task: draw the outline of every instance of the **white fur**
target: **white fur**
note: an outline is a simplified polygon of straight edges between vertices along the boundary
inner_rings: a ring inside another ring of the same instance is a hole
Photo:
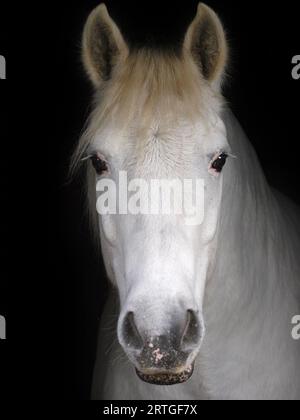
[[[223,126],[219,120],[217,134],[213,135],[213,122],[209,136],[205,137],[198,126],[198,132],[177,131],[173,139],[172,158],[181,162],[176,176],[186,174],[205,177],[207,187],[208,219],[202,227],[187,228],[177,220],[155,222],[148,220],[133,221],[128,217],[119,222],[119,243],[110,247],[102,237],[103,252],[108,268],[113,262],[114,270],[108,270],[120,293],[121,311],[128,309],[128,301],[141,299],[147,314],[149,323],[155,325],[162,321],[167,302],[179,294],[197,305],[203,313],[206,329],[206,334],[196,362],[195,373],[188,383],[171,387],[158,387],[145,384],[138,379],[133,368],[124,355],[116,362],[116,354],[122,351],[115,337],[117,307],[107,306],[99,336],[99,347],[93,385],[93,398],[124,399],[300,399],[299,363],[300,359],[300,344],[291,338],[291,318],[300,311],[299,226],[291,212],[292,205],[281,206],[267,185],[253,151],[239,125],[231,113],[226,109],[222,117],[227,129],[227,141]],[[221,147],[228,147],[237,158],[228,161],[222,175],[217,180],[207,173],[206,156]],[[112,335],[107,337],[104,330],[108,319],[111,323]],[[116,155],[120,162],[125,161],[126,146]],[[179,146],[181,137],[185,139],[183,150]],[[103,350],[108,344],[113,346],[108,353]],[[155,307],[159,312],[151,313],[150,307]],[[163,237],[157,233],[163,230],[167,234]],[[102,151],[106,142],[101,139]],[[188,167],[185,172],[184,163],[188,161]]]

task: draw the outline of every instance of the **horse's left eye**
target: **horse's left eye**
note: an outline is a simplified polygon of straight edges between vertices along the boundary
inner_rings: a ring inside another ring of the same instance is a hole
[[[93,166],[95,170],[98,175],[101,175],[108,170],[107,162],[103,159],[97,155],[96,154],[91,157],[91,161]]]
[[[214,170],[219,173],[221,172],[226,162],[228,156],[226,153],[222,153],[212,162],[211,167]]]

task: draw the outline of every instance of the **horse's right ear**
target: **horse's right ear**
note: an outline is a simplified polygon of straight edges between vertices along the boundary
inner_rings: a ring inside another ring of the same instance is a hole
[[[114,68],[119,62],[127,57],[128,53],[128,48],[118,27],[109,15],[105,4],[101,4],[91,12],[84,27],[82,43],[82,57],[85,69],[88,75],[95,87],[99,87],[101,83],[110,79]]]

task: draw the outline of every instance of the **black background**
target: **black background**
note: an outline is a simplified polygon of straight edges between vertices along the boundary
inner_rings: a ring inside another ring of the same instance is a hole
[[[70,183],[67,178],[69,160],[90,110],[92,88],[83,72],[80,60],[80,42],[83,25],[90,11],[98,5],[97,1],[82,0],[77,2],[66,1],[62,2],[40,3],[19,12],[18,20],[23,24],[18,26],[14,10],[6,11],[3,4],[0,16],[1,35],[0,54],[5,55],[8,63],[8,80],[0,81],[2,134],[1,175],[2,207],[1,242],[0,315],[6,315],[11,338],[0,345],[5,350],[19,341],[13,337],[14,318],[20,319],[21,305],[8,305],[7,284],[12,284],[11,302],[20,301],[20,274],[17,281],[11,279],[12,261],[15,266],[16,260],[5,255],[11,243],[15,255],[18,242],[8,229],[7,221],[11,215],[12,227],[16,228],[16,223],[23,211],[11,209],[11,196],[17,185],[21,190],[19,174],[33,173],[33,180],[25,195],[27,202],[34,196],[34,210],[30,213],[39,225],[38,232],[46,244],[27,236],[25,243],[34,242],[36,250],[26,261],[29,271],[38,265],[37,276],[25,276],[31,286],[29,290],[23,286],[27,312],[31,314],[32,324],[38,324],[30,336],[37,344],[35,355],[41,369],[54,367],[56,378],[52,393],[54,398],[62,391],[65,399],[88,399],[95,352],[97,325],[105,297],[107,286],[100,258],[95,253],[85,218],[82,182],[80,176]],[[223,21],[231,49],[231,61],[224,93],[254,146],[270,183],[300,203],[299,175],[299,103],[300,81],[291,79],[292,57],[300,53],[299,33],[300,19],[299,2],[240,2],[232,0],[207,0],[207,4],[215,9]],[[112,17],[118,24],[130,45],[154,44],[169,46],[180,43],[188,25],[196,13],[198,1],[127,1],[107,0],[106,4]],[[34,385],[36,390],[42,386],[38,380]],[[33,164],[26,162],[33,156]],[[23,128],[23,119],[29,127]],[[48,253],[48,262],[42,257]],[[19,156],[21,163],[14,163]]]
[[[9,232],[7,228],[7,222],[9,211],[9,187],[8,162],[6,154],[7,148],[5,145],[7,140],[8,126],[7,120],[8,114],[8,95],[9,87],[6,80],[0,80],[0,139],[2,147],[2,151],[0,155],[0,187],[1,197],[0,201],[1,205],[0,216],[1,221],[0,226],[0,310],[0,314],[6,318],[8,317],[8,287],[10,274],[8,244]],[[6,384],[8,376],[8,372],[6,368],[9,353],[6,340],[0,340],[0,387],[1,397],[5,400],[6,392]],[[3,6],[3,13],[0,13],[0,55],[3,55],[7,61],[8,56],[9,42],[5,24],[6,14],[6,8]]]

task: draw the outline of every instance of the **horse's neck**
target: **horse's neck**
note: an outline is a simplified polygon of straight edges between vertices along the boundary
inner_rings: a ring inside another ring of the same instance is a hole
[[[264,357],[268,346],[279,346],[281,340],[289,340],[289,328],[291,318],[299,308],[296,295],[299,291],[299,267],[294,249],[299,245],[295,236],[290,244],[290,233],[281,209],[265,179],[253,149],[235,118],[229,111],[224,118],[227,127],[229,140],[237,159],[231,167],[232,175],[224,179],[224,195],[215,263],[207,285],[204,310],[206,322],[207,335],[203,348],[204,359],[210,370],[213,365],[216,373],[228,376],[234,373],[238,377],[236,361],[245,358],[245,371],[240,374],[246,374],[251,364],[253,343],[258,354],[253,359],[253,364],[261,357],[261,363],[266,364]],[[269,331],[274,329],[274,322],[277,329],[271,340]],[[237,388],[241,386],[237,378]],[[225,390],[219,390],[224,394]]]
[[[254,151],[243,131],[233,114],[227,109],[223,117],[227,127],[229,142],[237,159],[231,169],[232,173],[224,182],[224,200],[220,223],[220,233],[218,239],[217,269],[223,270],[228,269],[237,275],[236,268],[242,278],[233,279],[235,287],[240,286],[244,293],[245,287],[249,289],[258,287],[262,290],[277,283],[277,288],[283,281],[286,285],[286,277],[293,277],[287,270],[294,271],[298,265],[298,256],[295,250],[299,244],[299,231],[296,226],[291,225],[291,214],[289,206],[283,207],[284,202],[278,201],[266,180]],[[227,261],[231,261],[235,264],[230,268]],[[282,269],[285,270],[285,279],[282,278]]]

